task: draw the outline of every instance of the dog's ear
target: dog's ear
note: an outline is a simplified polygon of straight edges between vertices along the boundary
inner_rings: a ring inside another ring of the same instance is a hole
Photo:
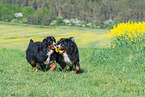
[[[67,47],[68,45],[66,41],[62,41],[60,42],[61,46],[65,49],[69,49]]]
[[[72,48],[74,45],[74,44],[75,43],[71,42],[69,43]]]
[[[75,38],[73,37],[68,38],[75,42]]]
[[[47,42],[47,38],[45,38],[45,40],[44,38],[42,42],[45,43]]]
[[[51,37],[52,41],[54,41],[56,44],[56,40],[52,35]]]
[[[65,40],[67,38],[61,38],[60,41],[61,42]]]
[[[49,41],[50,41],[48,37],[44,39],[43,39],[42,43],[44,44],[42,45],[49,45]]]

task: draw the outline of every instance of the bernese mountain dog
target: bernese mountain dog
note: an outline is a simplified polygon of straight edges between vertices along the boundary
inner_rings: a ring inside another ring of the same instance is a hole
[[[46,64],[52,64],[50,65],[51,69],[50,67],[49,71],[53,70],[56,66],[56,64],[54,62],[56,56],[53,56],[54,48],[55,43],[56,45],[56,41],[54,37],[52,36],[48,36],[50,37],[46,37],[45,40],[44,38],[42,42],[35,42],[31,39],[30,38],[30,42],[26,51],[26,58],[29,63],[30,63],[33,68],[34,72],[35,71],[39,70],[36,68],[36,64],[37,62],[40,66],[41,71],[46,71]]]
[[[57,42],[56,47],[57,48],[56,52],[60,53],[59,54],[57,57],[56,62],[58,62],[62,68],[63,72],[65,72],[65,69],[66,65],[69,65],[71,71],[73,70],[73,66],[77,67],[76,68],[76,70],[72,72],[79,73],[80,69],[79,60],[79,52],[77,46],[75,42],[75,39],[72,37],[69,38],[62,38]]]

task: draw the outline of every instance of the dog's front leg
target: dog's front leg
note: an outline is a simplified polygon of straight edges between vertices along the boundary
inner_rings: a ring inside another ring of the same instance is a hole
[[[56,68],[56,64],[54,62],[49,66],[52,67],[48,70],[50,71],[54,70]]]
[[[43,63],[39,63],[41,71],[45,71],[44,72],[46,71],[45,66]]]
[[[61,63],[60,65],[62,68],[62,70],[65,74],[65,70],[66,64],[65,63]]]

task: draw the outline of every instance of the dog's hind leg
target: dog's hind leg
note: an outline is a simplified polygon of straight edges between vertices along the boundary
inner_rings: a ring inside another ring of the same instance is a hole
[[[76,68],[75,73],[79,73],[80,69],[79,61],[77,61],[76,63],[75,61]]]
[[[70,67],[70,71],[74,70],[73,69],[73,64],[72,66],[68,66]]]
[[[65,72],[66,63],[64,62],[63,61],[62,57],[58,57],[58,60],[56,60],[57,64],[58,62],[61,67],[63,72]]]
[[[30,62],[32,66],[34,71],[35,71],[39,70],[36,68],[36,64],[33,60]]]

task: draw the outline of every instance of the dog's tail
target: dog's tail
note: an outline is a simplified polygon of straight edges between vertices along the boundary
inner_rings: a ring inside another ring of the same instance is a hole
[[[33,43],[34,42],[31,38],[29,44],[29,45]]]
[[[30,44],[34,42],[31,38],[30,40],[30,41],[29,45]]]
[[[73,37],[68,38],[75,42],[75,38]]]

